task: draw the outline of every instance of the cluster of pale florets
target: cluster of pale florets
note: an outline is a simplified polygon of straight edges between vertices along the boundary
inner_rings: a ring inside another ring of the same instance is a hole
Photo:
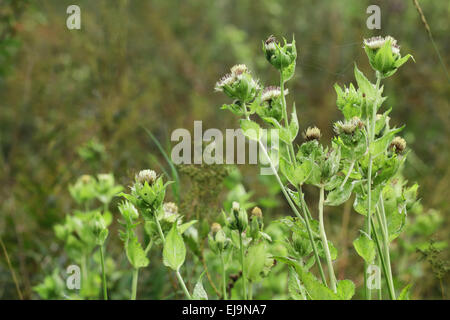
[[[315,127],[308,127],[303,135],[306,141],[308,141],[319,140],[321,136],[321,132],[319,128]]]
[[[393,53],[397,55],[401,54],[400,53],[400,47],[397,43],[397,40],[390,36],[383,37],[379,36],[378,36],[367,39],[364,39],[364,46],[366,46],[371,49],[378,49],[385,45],[386,41],[390,41],[391,48]]]
[[[261,96],[261,101],[267,101],[269,102],[281,96],[281,91],[280,87],[274,86],[270,86],[263,89]],[[287,95],[288,93],[288,89],[285,89],[284,91],[284,95]]]

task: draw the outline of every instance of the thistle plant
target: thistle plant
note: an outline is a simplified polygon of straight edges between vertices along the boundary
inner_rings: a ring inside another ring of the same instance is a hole
[[[121,237],[124,241],[128,258],[134,269],[131,300],[136,298],[138,272],[139,268],[146,267],[149,263],[146,256],[152,245],[155,239],[162,245],[163,263],[174,271],[178,281],[187,299],[193,299],[180,272],[180,268],[184,264],[186,255],[186,249],[182,235],[196,220],[181,224],[181,216],[178,214],[176,205],[172,203],[164,203],[166,188],[171,182],[164,183],[162,176],[157,176],[155,171],[146,169],[141,171],[136,175],[134,183],[129,194],[124,193],[120,194],[130,202],[121,204],[121,212],[126,221],[123,224],[126,231],[121,233]],[[135,221],[139,216],[136,211],[140,213],[145,223],[144,227],[151,240],[144,250],[133,230],[136,226]]]
[[[307,128],[303,134],[304,142],[295,148],[294,142],[300,131],[295,104],[289,113],[286,101],[287,94],[286,83],[294,76],[297,52],[295,40],[279,42],[271,35],[263,44],[263,51],[267,61],[279,72],[280,82],[279,87],[271,85],[265,88],[251,74],[247,67],[240,65],[231,68],[231,72],[216,83],[216,90],[223,92],[234,101],[221,107],[241,117],[240,124],[244,134],[249,138],[257,141],[273,172],[284,196],[295,216],[295,220],[283,220],[293,231],[293,242],[286,244],[291,248],[290,252],[297,252],[296,257],[276,257],[281,261],[291,266],[301,284],[300,291],[312,298],[349,299],[354,293],[354,284],[349,280],[337,280],[332,263],[337,257],[337,250],[327,237],[324,215],[326,206],[338,206],[349,200],[351,195],[355,194],[354,210],[365,216],[365,226],[360,237],[353,242],[357,253],[366,261],[364,274],[366,297],[371,298],[368,280],[367,269],[377,258],[385,276],[389,297],[396,298],[390,261],[389,244],[400,232],[406,220],[405,189],[393,200],[390,191],[396,175],[406,158],[404,139],[395,135],[403,128],[391,128],[389,124],[391,108],[382,114],[377,114],[386,98],[382,96],[381,80],[393,75],[411,56],[401,56],[397,41],[391,37],[377,37],[364,40],[364,49],[375,72],[376,84],[371,83],[355,65],[355,76],[358,88],[351,84],[343,89],[335,84],[337,96],[336,103],[345,120],[335,122],[333,130],[337,133],[328,147],[320,143],[321,133],[318,127]],[[281,143],[279,150],[268,150],[263,143],[265,139],[260,124],[250,117],[256,116],[271,129],[277,130]],[[303,190],[304,184],[312,185],[318,188],[319,197],[317,221],[305,201]],[[313,265],[317,266],[321,279],[321,283],[309,272]],[[326,262],[328,278],[325,274],[321,258]],[[398,206],[387,206],[388,198]],[[280,175],[275,160],[278,156]]]
[[[69,295],[75,298],[96,298],[98,294],[97,282],[101,282],[103,299],[108,299],[107,284],[107,276],[105,252],[106,241],[109,233],[108,228],[112,221],[112,215],[109,210],[109,206],[112,199],[115,196],[122,190],[122,186],[116,184],[112,174],[100,174],[95,177],[88,175],[82,175],[73,185],[69,186],[69,191],[76,203],[80,205],[83,209],[77,210],[71,215],[66,215],[64,222],[54,226],[55,235],[60,240],[64,242],[64,250],[68,257],[71,263],[81,266],[81,290],[78,296],[74,295]],[[61,287],[56,285],[60,278],[56,268],[52,276],[48,278],[41,284],[35,287],[35,290],[42,295],[47,295],[51,291],[57,287],[59,292],[57,295],[64,295],[69,296]],[[99,249],[99,261],[94,261],[100,265],[100,272],[95,272],[91,266],[91,257],[97,248]],[[96,206],[98,202],[102,205],[100,207]]]

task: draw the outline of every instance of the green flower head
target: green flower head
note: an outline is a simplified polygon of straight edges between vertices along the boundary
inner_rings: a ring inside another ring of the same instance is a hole
[[[413,58],[409,54],[401,58],[400,50],[400,46],[397,44],[397,40],[390,36],[382,37],[378,36],[364,40],[364,48],[369,59],[370,64],[374,70],[379,72],[382,76],[384,78],[388,77],[394,74],[400,66],[404,64],[409,58]]]

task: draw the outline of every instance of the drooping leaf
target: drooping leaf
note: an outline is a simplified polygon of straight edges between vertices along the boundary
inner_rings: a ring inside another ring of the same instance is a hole
[[[261,135],[262,135],[260,126],[255,122],[250,120],[245,119],[241,119],[240,121],[240,125],[244,135],[249,138],[249,139],[258,141],[261,137]]]
[[[147,267],[149,263],[149,261],[143,249],[136,236],[134,236],[129,239],[126,243],[125,251],[129,261],[134,268],[140,268]]]
[[[163,263],[167,266],[176,271],[178,271],[185,261],[186,251],[185,245],[183,239],[178,230],[176,222],[174,223],[165,240],[163,251]]]

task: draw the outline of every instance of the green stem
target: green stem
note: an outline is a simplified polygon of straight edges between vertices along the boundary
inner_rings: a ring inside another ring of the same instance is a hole
[[[311,214],[310,214],[305,202],[303,193],[301,187],[299,187],[299,196],[301,200],[302,208],[307,208],[303,211],[306,211],[309,215],[309,217],[305,217],[306,228],[308,233],[308,236],[312,245],[313,251],[315,258],[316,262],[317,262],[322,281],[326,286],[328,286],[323,268],[321,264],[320,259],[318,254],[318,250],[312,234],[309,219],[312,219]]]
[[[253,286],[251,281],[249,281],[249,285],[248,288],[249,286],[248,292],[249,290],[248,296],[249,300],[253,300]]]
[[[106,275],[105,271],[104,262],[104,256],[103,245],[101,245],[100,248],[101,263],[102,273],[102,278],[103,292],[104,300],[108,300],[107,289]]]
[[[156,223],[158,232],[163,243],[164,246],[165,242],[165,237],[160,224],[160,223],[156,216],[155,219],[154,217]]]
[[[309,238],[312,245],[316,261],[322,278],[322,282],[326,285],[326,280],[325,276],[318,253],[316,245],[314,241],[312,230],[309,223],[308,219],[303,218],[298,211],[287,192],[278,174],[277,170],[274,165],[268,154],[266,149],[263,143],[259,140],[258,142],[260,147],[268,161],[272,171],[275,176],[278,183],[286,200],[293,211],[300,221],[306,225]],[[301,188],[299,188],[299,197],[301,198],[302,204],[301,208],[306,218],[308,214],[311,219],[311,216],[302,196]]]
[[[227,300],[227,293],[226,288],[227,290],[226,283],[226,274],[225,265],[223,257],[223,253],[221,252],[220,251],[220,256],[222,268],[222,281],[223,299],[226,300]]]
[[[370,237],[371,231],[371,225],[370,221],[371,217],[371,213],[372,191],[371,193],[372,185],[372,172],[373,160],[371,152],[371,145],[375,139],[375,135],[376,115],[378,103],[378,96],[375,100],[372,105],[372,112],[370,120],[370,126],[367,127],[370,131],[369,135],[368,148],[369,153],[368,174],[368,182],[367,187],[368,191],[367,202],[368,204],[367,209],[367,213],[365,221],[366,228],[366,232]],[[364,280],[364,284],[366,296],[366,299],[371,300],[371,292],[367,284],[368,279],[367,275],[367,271],[368,265],[365,261]],[[376,75],[377,80],[376,83],[376,94],[378,95],[379,85],[380,87],[381,75],[377,70]]]
[[[381,241],[379,237],[374,224],[373,219],[371,219],[371,222],[376,245],[377,247],[377,249],[380,259],[383,269],[384,274],[387,280],[388,276],[388,269],[387,269],[383,251],[381,247],[380,241]],[[391,299],[395,299],[394,295],[392,294],[391,290],[388,290],[388,292],[390,296]],[[378,216],[377,214],[377,218],[379,218]]]
[[[180,284],[181,284],[183,290],[186,296],[189,300],[192,300],[192,298],[189,292],[181,275],[178,269],[176,272],[176,275]]]
[[[383,238],[384,242],[383,242],[385,254],[385,258],[387,267],[388,275],[387,273],[387,278],[389,289],[391,295],[395,300],[395,290],[393,282],[392,270],[391,265],[390,259],[389,244],[389,234],[384,206],[384,201],[382,197],[382,193],[380,193],[379,208],[381,208],[381,212],[380,216],[382,224],[381,227],[383,231]]]
[[[246,300],[247,300],[247,295],[246,280],[246,276],[244,260],[244,250],[242,238],[242,234],[239,230],[239,235],[240,253],[240,257],[242,270],[242,274],[243,292],[243,299]]]
[[[287,111],[287,106],[285,97],[284,92],[284,80],[282,71],[280,69],[280,90],[282,102],[282,107],[283,115],[285,122],[285,126],[287,130],[289,127],[289,121]],[[294,159],[295,162],[295,153],[291,142],[289,145],[288,143],[288,156],[291,163],[292,163]]]
[[[352,172],[356,161],[354,159],[351,163],[351,164],[347,173],[340,187],[340,188],[344,187],[347,181],[350,176],[350,175]]]
[[[323,184],[320,188],[319,209],[319,226],[322,243],[325,253],[328,269],[331,288],[336,294],[337,290],[336,285],[336,280],[333,267],[332,262],[331,256],[325,231],[324,224],[323,214],[324,200],[324,188]]]
[[[136,300],[137,291],[137,287],[138,279],[139,268],[135,268],[133,274],[132,283],[131,300]]]

